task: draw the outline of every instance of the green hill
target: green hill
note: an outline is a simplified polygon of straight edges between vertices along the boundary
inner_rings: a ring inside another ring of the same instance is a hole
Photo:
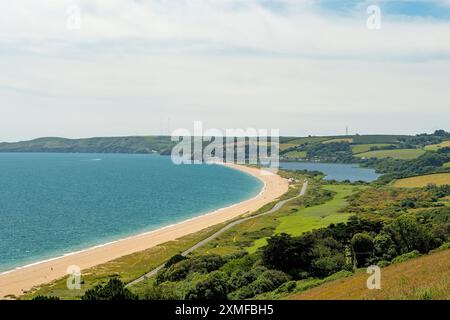
[[[12,143],[0,143],[0,152],[60,152],[65,153],[69,152],[80,153],[134,153],[147,154],[152,153],[169,154],[173,144],[169,136],[131,136],[129,137],[112,137],[81,139],[70,139],[51,137],[41,138],[29,141],[24,141]]]

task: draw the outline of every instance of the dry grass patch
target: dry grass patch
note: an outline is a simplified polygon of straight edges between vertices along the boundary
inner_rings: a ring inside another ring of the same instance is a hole
[[[385,300],[398,300],[402,299],[415,300],[446,300],[450,299],[450,249],[445,250],[421,257],[402,263],[392,265],[382,269],[381,276],[381,290],[368,290],[366,284],[367,278],[370,276],[364,272],[360,272],[351,277],[335,281],[290,297],[288,299],[297,300],[364,300],[368,299]]]
[[[450,173],[439,173],[437,174],[433,174],[414,177],[400,179],[394,182],[394,187],[405,188],[416,188],[423,187],[429,184],[442,185],[446,185],[446,184],[450,185]]]

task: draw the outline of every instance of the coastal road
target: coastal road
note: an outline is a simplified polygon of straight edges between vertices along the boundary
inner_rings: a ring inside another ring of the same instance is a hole
[[[186,256],[190,253],[203,246],[209,242],[215,239],[231,228],[244,222],[263,216],[274,213],[283,207],[286,203],[291,201],[297,198],[305,195],[308,187],[308,181],[309,180],[305,179],[302,187],[298,195],[288,199],[276,203],[272,209],[266,212],[260,214],[242,218],[232,222],[222,228],[207,238],[199,242],[193,246],[181,253],[182,256]],[[157,274],[164,266],[163,264],[142,276],[131,282],[126,285],[128,287],[138,283],[147,279]]]

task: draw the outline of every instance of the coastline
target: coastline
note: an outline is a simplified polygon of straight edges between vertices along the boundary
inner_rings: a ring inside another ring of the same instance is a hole
[[[234,164],[222,164],[228,167],[256,177],[263,182],[263,187],[260,193],[254,197],[217,210],[157,229],[74,252],[57,257],[33,263],[11,270],[0,273],[0,299],[4,298],[9,295],[19,296],[36,286],[53,281],[67,275],[67,268],[76,265],[82,270],[134,253],[145,250],[158,245],[224,222],[244,214],[255,211],[279,197],[288,190],[288,184],[286,180],[275,174],[262,174],[262,170]]]

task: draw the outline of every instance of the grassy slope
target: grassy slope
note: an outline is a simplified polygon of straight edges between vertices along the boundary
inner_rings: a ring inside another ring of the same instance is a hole
[[[353,145],[351,146],[353,155],[354,154],[357,154],[367,152],[373,147],[385,147],[390,146],[393,144],[388,144],[376,143],[374,144],[363,144]]]
[[[409,137],[411,136],[403,135],[362,135],[358,136],[354,136],[353,141],[356,144],[367,144],[380,143],[384,143],[391,144],[398,143],[400,138],[404,139]]]
[[[351,143],[353,142],[353,138],[334,138],[336,139],[332,139],[321,142],[324,143],[335,143],[346,142]]]
[[[408,188],[412,188],[423,187],[427,185],[432,183],[437,185],[441,185],[450,184],[450,173],[438,173],[436,174],[432,174],[408,178],[400,179],[394,182],[394,187]]]
[[[414,159],[425,153],[425,151],[420,149],[396,149],[392,150],[383,150],[371,151],[357,154],[354,156],[358,157],[363,158],[361,157],[368,158],[385,158],[390,157],[396,159]]]
[[[308,300],[312,299],[316,300],[359,299],[423,299],[426,297],[433,299],[450,299],[450,250],[449,249],[383,268],[381,272],[381,290],[368,290],[366,286],[366,282],[369,275],[364,272],[360,272],[350,277],[344,279],[340,279],[292,296],[288,299],[299,300]]]
[[[428,151],[437,151],[441,148],[448,147],[450,147],[450,140],[446,141],[444,141],[439,144],[431,145],[425,147],[424,149]]]
[[[345,222],[352,215],[338,212],[347,205],[346,197],[356,192],[357,187],[344,185],[329,185],[324,187],[326,189],[337,193],[333,198],[333,199],[323,204],[306,208],[301,208],[298,212],[297,210],[290,214],[279,218],[279,223],[275,230],[275,234],[285,233],[296,236],[308,231],[328,226],[333,223]],[[247,250],[251,253],[264,246],[267,244],[267,236],[256,240]]]
[[[306,151],[292,151],[285,154],[284,153],[284,157],[289,158],[306,158],[307,154]]]
[[[155,151],[162,153],[168,153],[174,144],[168,136],[132,136],[130,137],[110,137],[100,138],[78,139],[50,138],[41,138],[33,140],[14,143],[0,143],[0,152],[69,152],[92,153],[141,153],[146,154]]]
[[[291,147],[295,147],[306,143],[318,143],[330,139],[327,137],[305,137],[303,138],[294,138],[290,139],[286,142],[280,143],[280,150],[282,151]]]

